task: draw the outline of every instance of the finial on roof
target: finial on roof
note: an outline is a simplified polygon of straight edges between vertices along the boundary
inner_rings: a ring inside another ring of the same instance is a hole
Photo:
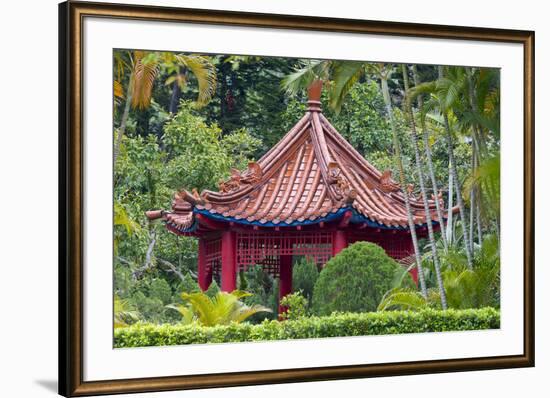
[[[319,112],[321,110],[320,106],[321,102],[320,101],[323,84],[323,81],[319,79],[315,79],[308,87],[308,106],[309,104],[308,111],[315,111]]]
[[[311,101],[320,101],[321,93],[322,91],[323,81],[319,79],[316,79],[309,85],[308,90],[308,100]]]

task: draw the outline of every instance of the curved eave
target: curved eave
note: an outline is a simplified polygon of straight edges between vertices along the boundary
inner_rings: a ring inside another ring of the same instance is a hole
[[[179,235],[186,235],[190,236],[194,234],[197,230],[199,225],[198,220],[195,219],[193,223],[190,227],[186,228],[181,227],[174,223],[168,222],[165,221],[165,225],[166,227],[169,231]]]
[[[346,212],[351,211],[352,215],[350,223],[359,225],[366,224],[368,227],[387,230],[395,230],[404,231],[409,230],[409,226],[389,226],[375,221],[361,214],[350,206],[346,206],[328,214],[325,216],[316,218],[312,220],[294,221],[290,223],[280,222],[280,223],[253,221],[249,221],[245,219],[239,219],[232,217],[219,214],[213,213],[205,209],[194,209],[193,214],[200,214],[214,221],[232,223],[239,225],[265,227],[290,227],[314,225],[322,222],[326,223],[340,220]],[[424,223],[422,224],[416,224],[416,230],[428,226]],[[438,221],[432,221],[432,225],[439,225]]]

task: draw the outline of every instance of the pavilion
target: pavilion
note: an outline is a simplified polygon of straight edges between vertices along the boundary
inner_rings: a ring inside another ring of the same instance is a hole
[[[234,170],[229,180],[220,182],[218,192],[206,190],[201,193],[182,190],[176,193],[170,211],[156,210],[147,212],[148,219],[163,219],[167,229],[175,234],[198,237],[198,283],[202,290],[207,290],[214,277],[221,282],[221,291],[235,291],[238,272],[255,265],[261,265],[263,269],[279,279],[279,298],[292,291],[292,256],[307,256],[321,266],[350,244],[360,240],[379,244],[393,259],[405,261],[411,258],[413,249],[402,188],[391,178],[391,171],[380,172],[357,152],[336,130],[322,113],[320,99],[322,83],[316,80],[308,90],[309,97],[307,112],[286,135],[258,161],[249,163],[247,169],[242,172]],[[415,226],[420,237],[426,236],[426,217],[422,200],[411,195],[410,200]],[[429,206],[434,226],[439,226],[435,203],[430,199]],[[412,276],[416,281],[416,269],[411,269]]]

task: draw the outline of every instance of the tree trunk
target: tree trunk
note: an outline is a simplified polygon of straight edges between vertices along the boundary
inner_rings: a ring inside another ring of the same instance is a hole
[[[121,122],[118,131],[115,143],[113,154],[113,163],[116,164],[116,161],[119,154],[122,138],[125,133],[125,130],[129,114],[132,98],[133,92],[132,88],[133,84],[133,74],[131,74],[129,81],[124,110],[121,118]]]
[[[468,268],[473,269],[471,246],[469,240],[468,226],[464,204],[460,187],[460,183],[458,179],[458,175],[456,163],[454,156],[454,147],[453,143],[447,115],[445,113],[444,117],[446,133],[446,138],[449,155],[449,159],[451,166],[451,172],[453,176],[454,183],[454,187],[456,191],[457,205],[458,203],[460,217],[462,222],[462,228],[464,244],[467,258]]]
[[[450,164],[449,167],[448,190],[448,210],[446,238],[450,244],[454,241],[453,236],[453,210],[452,212],[453,206],[453,196],[454,198],[453,187],[454,183],[453,180],[453,176],[450,170]]]
[[[415,257],[418,273],[418,278],[420,285],[421,293],[424,298],[427,298],[427,289],[420,254],[415,225],[411,211],[408,194],[406,188],[399,138],[397,133],[397,129],[393,115],[391,100],[387,81],[391,73],[391,69],[386,66],[381,67],[380,74],[381,86],[387,112],[389,117],[393,135],[394,155],[398,168],[401,188],[404,198],[408,221],[410,231],[415,253]]]
[[[481,248],[483,240],[481,225],[481,196],[480,187],[478,187],[478,192],[477,190],[478,195],[478,199],[476,203],[476,221],[477,227],[478,243]]]
[[[424,209],[426,216],[426,221],[434,266],[435,270],[442,308],[442,309],[447,310],[447,305],[446,294],[441,273],[435,238],[429,206],[427,193],[425,188],[423,172],[423,163],[421,158],[413,110],[411,104],[408,100],[409,85],[408,80],[408,72],[406,64],[402,64],[402,68],[405,88],[405,97],[403,103],[405,104],[406,112],[408,116],[411,129],[411,141],[412,141],[415,154],[416,166]]]
[[[172,93],[169,106],[169,111],[172,115],[176,114],[178,109],[180,97],[181,97],[181,90],[180,85],[177,79],[173,82],[173,84]],[[178,66],[178,68],[177,73],[178,73],[177,77],[181,76],[182,70],[181,66]]]
[[[440,233],[444,248],[446,253],[448,250],[448,244],[445,232],[445,221],[443,215],[443,211],[440,204],[438,194],[439,196],[439,190],[435,175],[435,171],[432,159],[432,155],[429,143],[429,135],[426,127],[424,118],[422,116],[421,121],[421,126],[424,146],[432,187],[433,193],[436,200],[436,208],[438,219],[440,226]],[[412,68],[415,86],[418,86],[420,83],[416,67],[414,64]],[[418,98],[418,107],[422,113],[423,105],[423,98],[421,94]]]
[[[169,106],[169,113],[173,114],[173,115],[177,113],[181,91],[180,87],[177,81],[173,81],[173,86],[172,93]]]
[[[475,209],[476,211],[475,204],[475,190],[472,188],[470,191],[470,218],[469,223],[470,221],[469,228],[470,249],[473,255],[474,252],[474,242],[475,238],[474,233],[474,225]]]
[[[458,178],[458,174],[455,157],[454,156],[454,148],[452,135],[449,124],[447,110],[441,109],[444,117],[445,133],[450,164],[454,182],[454,186],[456,190],[456,195],[459,212],[462,224],[463,239],[467,258],[468,268],[472,270],[473,266],[471,248],[468,231],[468,224],[465,212],[465,208],[460,187],[460,182]],[[439,68],[439,74],[440,78],[443,77],[443,70],[441,66]]]
[[[475,193],[476,193],[475,184],[470,187],[470,210],[469,229],[470,249],[473,255],[474,251],[474,222],[475,222],[474,218],[476,209],[475,204],[476,200]],[[476,165],[476,155],[474,150],[472,156],[472,173],[476,172],[475,171]]]

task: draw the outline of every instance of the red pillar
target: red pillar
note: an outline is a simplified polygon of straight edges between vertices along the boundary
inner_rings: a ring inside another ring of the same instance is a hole
[[[292,255],[280,255],[280,266],[279,289],[279,300],[288,294],[292,293]],[[287,310],[286,308],[279,305],[279,314]]]
[[[412,269],[408,272],[410,273],[413,280],[416,285],[418,286],[418,270],[416,267]]]
[[[221,277],[221,290],[225,292],[233,292],[236,288],[236,234],[232,231],[223,231],[221,239],[222,274]]]
[[[347,239],[347,235],[345,231],[341,230],[337,230],[333,232],[332,252],[332,256],[334,256],[347,247],[348,242]]]
[[[202,291],[207,291],[212,281],[212,270],[207,270],[206,257],[206,240],[202,238],[199,238],[198,251],[198,284]]]

